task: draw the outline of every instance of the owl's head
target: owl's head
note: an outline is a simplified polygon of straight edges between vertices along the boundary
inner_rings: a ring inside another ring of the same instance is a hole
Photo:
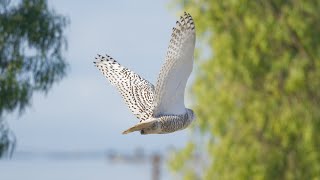
[[[196,115],[193,111],[192,109],[188,109],[187,107],[187,110],[188,118],[192,121],[196,120]]]

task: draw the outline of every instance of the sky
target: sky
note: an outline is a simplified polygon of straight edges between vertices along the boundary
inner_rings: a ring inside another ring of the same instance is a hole
[[[138,122],[134,115],[130,112],[115,88],[107,81],[92,63],[97,53],[110,55],[120,63],[139,74],[150,82],[155,83],[166,53],[171,34],[172,28],[178,18],[178,12],[168,8],[169,1],[159,0],[154,1],[146,0],[139,0],[135,1],[129,0],[108,1],[104,0],[80,1],[49,0],[49,7],[53,8],[56,12],[67,16],[70,20],[70,24],[66,31],[68,47],[65,57],[70,66],[67,76],[60,82],[54,85],[47,95],[40,93],[34,93],[31,107],[20,117],[16,115],[8,115],[8,121],[17,138],[17,144],[16,151],[91,151],[111,149],[126,152],[141,148],[149,152],[162,152],[172,147],[180,148],[184,146],[191,135],[189,130],[179,131],[175,133],[163,135],[151,135],[141,136],[139,132],[126,135],[120,133]]]

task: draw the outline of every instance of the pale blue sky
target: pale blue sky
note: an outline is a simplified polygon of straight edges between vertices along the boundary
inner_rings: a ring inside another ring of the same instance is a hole
[[[35,94],[33,100],[32,107],[28,109],[24,115],[18,119],[14,116],[8,116],[9,124],[17,136],[18,142],[17,151],[49,151],[62,150],[73,151],[114,149],[121,151],[131,151],[138,147],[142,147],[151,152],[164,150],[170,146],[181,147],[187,142],[190,131],[187,130],[165,135],[154,135],[142,136],[138,133],[122,135],[122,131],[138,122],[125,105],[115,88],[111,86],[92,64],[93,59],[97,53],[103,54],[107,53],[124,65],[150,81],[155,83],[166,52],[172,29],[177,19],[177,12],[168,9],[168,1],[158,0],[154,1],[146,0],[140,0],[134,1],[130,0],[106,1],[99,0],[89,1],[78,1],[50,0],[48,4],[58,12],[68,16],[71,22],[67,30],[68,50],[65,56],[71,67],[67,77],[51,89],[47,96],[40,94]]]

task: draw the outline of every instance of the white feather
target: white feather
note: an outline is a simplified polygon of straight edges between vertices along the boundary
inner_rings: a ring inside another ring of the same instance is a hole
[[[193,20],[189,14],[185,14],[183,18],[182,16],[178,22],[177,20],[177,26],[173,30],[172,37],[168,49],[165,62],[160,72],[156,86],[154,102],[153,117],[164,115],[175,115],[184,114],[186,111],[184,103],[184,96],[186,84],[192,70],[193,65],[195,42],[195,32]]]
[[[95,58],[98,60],[95,64],[102,73],[109,81],[113,85],[117,88],[126,104],[127,104],[132,113],[139,119],[142,121],[146,120],[150,118],[152,114],[152,106],[154,90],[154,86],[149,82],[134,72],[125,67],[121,65],[115,60],[109,56],[104,57],[104,56],[99,55]]]
[[[193,65],[195,42],[195,29],[193,20],[190,14],[185,13],[183,17],[181,17],[173,31],[164,64],[161,69],[155,89],[152,84],[127,68],[119,64],[119,63],[109,56],[104,57],[100,55],[95,59],[99,60],[95,64],[112,85],[116,86],[129,108],[136,117],[142,121],[155,117],[170,115],[182,115],[186,113],[184,102],[184,96],[186,84],[192,70]]]

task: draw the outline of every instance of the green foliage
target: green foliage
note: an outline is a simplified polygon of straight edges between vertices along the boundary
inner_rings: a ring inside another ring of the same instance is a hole
[[[207,43],[212,54],[209,58],[198,61],[197,76],[192,89],[195,101],[194,108],[198,118],[196,123],[201,131],[200,135],[209,139],[204,143],[196,143],[197,150],[191,152],[189,147],[176,153],[176,157],[171,160],[170,164],[175,168],[178,161],[185,162],[192,161],[192,156],[182,156],[186,152],[193,155],[201,151],[210,162],[200,173],[195,172],[200,179],[320,179],[320,54],[320,1],[316,0],[303,1],[285,0],[254,1],[246,0],[226,0],[222,1],[214,0],[198,0],[196,1],[183,1],[184,11],[188,11],[195,19],[198,40],[202,43]],[[184,172],[185,167],[181,166],[173,170],[180,172],[186,178],[190,178]]]
[[[49,9],[46,0],[22,0],[14,3],[9,0],[0,0],[0,124],[3,124],[4,118],[4,113],[9,113],[17,109],[21,113],[30,103],[33,93],[37,91],[42,92],[47,92],[55,82],[59,81],[66,73],[67,65],[63,57],[63,52],[66,47],[66,42],[63,31],[68,23],[66,18]],[[0,155],[8,146],[5,130],[0,128],[1,135],[0,140]]]

